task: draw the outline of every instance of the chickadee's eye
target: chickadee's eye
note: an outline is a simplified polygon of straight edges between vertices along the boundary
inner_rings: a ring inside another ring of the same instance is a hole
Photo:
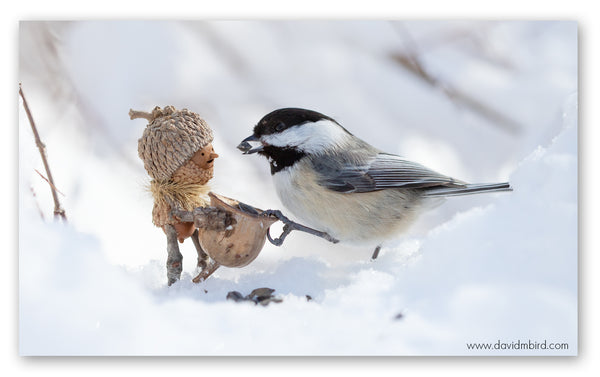
[[[286,127],[284,123],[283,122],[279,122],[275,127],[275,130],[278,131],[282,131]]]

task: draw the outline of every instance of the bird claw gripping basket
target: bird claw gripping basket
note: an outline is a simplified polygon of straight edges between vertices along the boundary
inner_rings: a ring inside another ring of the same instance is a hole
[[[181,278],[183,258],[178,245],[190,236],[197,250],[199,274],[192,280],[197,283],[206,279],[221,266],[232,267],[244,267],[253,261],[261,251],[267,239],[278,247],[292,230],[300,230],[326,239],[332,242],[338,242],[327,234],[290,221],[279,210],[264,211],[232,199],[211,192],[208,183],[213,176],[214,160],[218,157],[212,145],[213,132],[206,122],[197,114],[186,109],[176,110],[172,105],[164,108],[155,107],[151,113],[129,110],[130,119],[143,118],[149,121],[138,143],[138,154],[144,164],[145,169],[151,178],[150,188],[154,201],[152,213],[153,224],[163,229],[167,237],[167,274],[169,286]],[[270,225],[278,221],[284,222],[283,232],[279,238],[273,239],[269,232]]]

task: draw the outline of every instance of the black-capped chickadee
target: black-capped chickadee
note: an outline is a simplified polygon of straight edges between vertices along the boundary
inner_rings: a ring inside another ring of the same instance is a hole
[[[267,157],[278,195],[283,204],[298,218],[316,229],[321,230],[342,241],[363,242],[377,242],[373,258],[377,256],[382,241],[392,237],[405,230],[416,217],[428,198],[451,196],[498,191],[511,191],[510,183],[478,184],[469,184],[441,174],[396,155],[385,153],[354,136],[332,118],[315,111],[297,108],[284,108],[273,111],[262,118],[254,128],[252,135],[242,141],[238,147],[245,154],[257,153]]]

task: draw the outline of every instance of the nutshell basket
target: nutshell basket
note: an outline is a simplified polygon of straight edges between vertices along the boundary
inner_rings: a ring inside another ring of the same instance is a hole
[[[219,231],[215,230],[199,229],[198,238],[202,247],[208,255],[220,265],[228,267],[243,267],[249,264],[258,256],[264,245],[269,227],[278,220],[277,217],[261,215],[262,210],[243,204],[236,200],[210,192],[209,194],[211,206],[224,210],[231,214],[234,220],[232,224],[223,230]]]

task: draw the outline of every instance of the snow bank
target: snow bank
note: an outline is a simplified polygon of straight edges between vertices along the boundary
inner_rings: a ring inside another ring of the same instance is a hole
[[[152,262],[133,270],[111,264],[102,252],[99,240],[60,224],[42,222],[33,210],[21,213],[20,264],[20,353],[26,355],[365,355],[527,354],[572,355],[577,353],[577,189],[576,126],[570,123],[548,148],[539,148],[523,161],[512,177],[514,193],[496,195],[493,204],[463,212],[422,239],[404,241],[393,250],[388,250],[375,262],[357,261],[342,269],[313,260],[296,258],[280,262],[270,271],[263,273],[248,266],[248,273],[234,280],[217,276],[200,285],[192,284],[188,273],[181,282],[169,288],[164,285],[163,263]],[[529,341],[568,342],[570,349],[559,351],[472,351],[465,349],[468,342],[493,342]],[[260,286],[273,287],[284,303],[265,306],[225,301],[227,291],[237,290],[245,294]],[[33,238],[25,227],[37,230]]]

